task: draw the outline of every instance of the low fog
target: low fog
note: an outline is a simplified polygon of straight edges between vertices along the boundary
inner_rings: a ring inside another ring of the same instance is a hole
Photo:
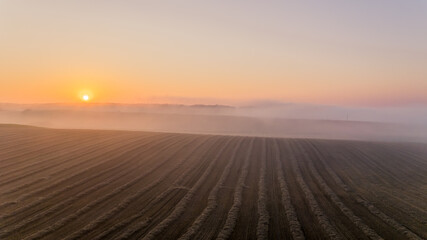
[[[274,102],[259,102],[245,106],[205,105],[170,105],[164,104],[158,105],[136,104],[37,104],[33,105],[19,104],[0,104],[0,123],[20,124],[54,128],[89,129],[104,129],[150,131],[214,134],[259,136],[305,138],[342,139],[386,141],[427,142],[427,108],[423,107],[389,108],[349,108],[319,105],[278,103]]]

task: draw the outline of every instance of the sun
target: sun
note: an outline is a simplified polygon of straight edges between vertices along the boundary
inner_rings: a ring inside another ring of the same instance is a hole
[[[79,91],[78,91],[76,96],[78,101],[83,102],[89,102],[93,101],[94,97],[94,95],[92,91],[88,89],[83,89]]]
[[[82,96],[82,100],[86,102],[88,102],[90,99],[89,95],[86,94]]]

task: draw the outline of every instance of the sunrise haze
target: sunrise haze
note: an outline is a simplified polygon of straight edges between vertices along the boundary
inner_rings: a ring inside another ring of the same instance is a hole
[[[80,102],[82,94],[90,93],[92,102],[146,103],[225,104],[235,105],[255,100],[266,100],[346,106],[426,106],[427,99],[427,2],[419,0],[409,1],[328,1],[194,1],[119,1],[0,1],[0,102],[25,103],[55,102],[64,103]]]

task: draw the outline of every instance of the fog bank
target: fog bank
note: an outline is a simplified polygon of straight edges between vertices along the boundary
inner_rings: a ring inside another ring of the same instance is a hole
[[[48,104],[28,105],[0,104],[0,123],[12,123],[57,128],[109,129],[195,133],[260,136],[281,137],[367,140],[427,142],[427,112],[424,108],[363,109],[297,104],[262,103],[250,106],[237,107],[218,105],[156,105],[92,104],[82,105]]]

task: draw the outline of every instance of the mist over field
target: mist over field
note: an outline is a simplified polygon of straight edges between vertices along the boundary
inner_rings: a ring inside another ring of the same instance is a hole
[[[318,105],[271,102],[265,102],[255,102],[250,105],[238,106],[216,105],[185,105],[163,104],[95,104],[0,104],[0,123],[10,123],[55,128],[86,129],[104,129],[150,131],[185,133],[195,133],[279,137],[308,138],[343,139],[389,141],[427,142],[427,108],[423,107],[401,108],[397,107],[389,108],[355,108]]]
[[[427,238],[427,0],[325,1],[263,1],[259,0],[207,1],[92,1],[84,0],[62,1],[53,0],[33,1],[0,0],[0,240],[264,240],[422,240]]]

